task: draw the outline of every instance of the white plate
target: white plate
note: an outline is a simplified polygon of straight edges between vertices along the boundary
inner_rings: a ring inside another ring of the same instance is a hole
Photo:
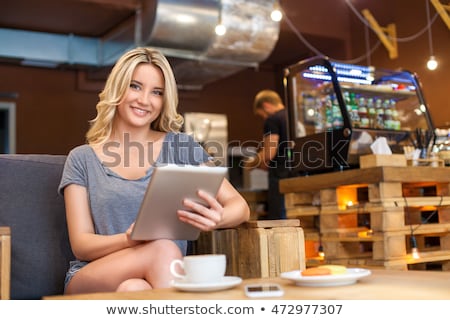
[[[208,283],[189,283],[185,281],[181,280],[173,280],[171,286],[179,290],[186,291],[202,292],[213,291],[217,291],[227,289],[235,286],[241,283],[242,279],[239,277],[229,276],[225,276],[222,280],[218,282]]]
[[[347,273],[343,274],[335,275],[307,276],[302,276],[300,270],[298,270],[281,273],[280,277],[289,280],[294,281],[296,285],[302,286],[317,287],[336,286],[340,286],[354,284],[359,279],[370,275],[371,271],[366,269],[358,268],[347,268]]]

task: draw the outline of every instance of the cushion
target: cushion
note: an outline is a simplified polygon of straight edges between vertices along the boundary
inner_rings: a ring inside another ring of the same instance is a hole
[[[0,155],[0,225],[11,227],[11,299],[39,299],[46,295],[63,294],[65,272],[68,270],[69,261],[73,259],[68,237],[63,197],[57,191],[66,157],[62,155]]]

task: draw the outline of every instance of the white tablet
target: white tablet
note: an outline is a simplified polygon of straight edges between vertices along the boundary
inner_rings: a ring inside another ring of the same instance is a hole
[[[215,196],[227,172],[227,167],[194,166],[169,164],[163,166],[155,167],[134,225],[131,235],[132,240],[148,240],[161,239],[184,240],[194,240],[198,238],[200,230],[190,225],[179,220],[176,211],[183,208],[182,201],[186,198],[192,199],[201,203],[204,203],[197,195],[197,191],[201,189]]]

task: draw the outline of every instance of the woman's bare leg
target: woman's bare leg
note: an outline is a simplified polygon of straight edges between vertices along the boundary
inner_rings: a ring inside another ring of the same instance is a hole
[[[119,288],[121,290],[127,290],[127,288],[136,288],[133,290],[168,287],[173,277],[170,273],[169,266],[172,260],[181,258],[182,254],[179,248],[173,241],[167,240],[157,240],[138,245],[132,248],[128,248],[114,253],[91,262],[75,274],[67,286],[66,290],[66,294],[84,293],[93,292],[110,292],[115,291]],[[144,280],[148,283],[147,287],[139,280]]]

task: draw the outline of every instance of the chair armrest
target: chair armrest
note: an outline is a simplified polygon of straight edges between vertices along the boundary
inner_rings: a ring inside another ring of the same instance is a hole
[[[11,236],[9,227],[0,227],[0,300],[8,300],[10,297],[10,283],[11,261]]]

